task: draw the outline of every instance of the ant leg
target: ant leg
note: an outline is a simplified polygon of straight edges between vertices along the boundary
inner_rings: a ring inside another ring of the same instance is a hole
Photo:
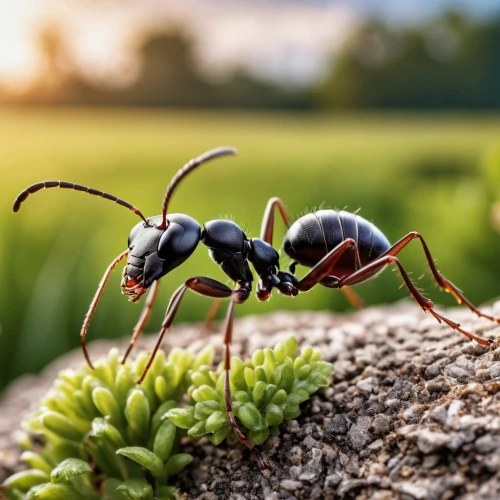
[[[134,346],[143,328],[148,320],[157,295],[158,288],[159,284],[159,280],[157,280],[152,283],[149,293],[140,317],[137,323],[134,328],[131,340],[127,349],[121,361],[121,364],[125,364],[126,360]]]
[[[365,306],[365,303],[351,288],[345,287],[341,289],[343,294],[350,304],[355,308],[360,309]],[[355,261],[356,271],[362,267],[358,246],[357,245],[354,247],[355,255]]]
[[[390,255],[386,255],[372,262],[361,269],[346,277],[341,279],[339,283],[338,288],[363,281],[363,279],[372,275],[386,265],[396,264],[410,293],[424,312],[429,311],[440,324],[442,321],[455,330],[482,345],[488,346],[492,344],[492,340],[486,340],[476,336],[471,333],[461,329],[459,324],[447,318],[434,310],[434,306],[433,302],[425,297],[415,286],[411,280],[397,257]]]
[[[227,312],[225,327],[224,346],[224,368],[225,372],[224,391],[226,407],[226,411],[228,415],[230,424],[234,432],[240,441],[247,446],[248,449],[255,454],[262,470],[270,469],[270,465],[267,459],[243,433],[239,429],[234,416],[230,391],[230,362],[231,364],[230,348],[232,340],[234,308],[235,300],[232,296]]]
[[[297,287],[301,292],[305,292],[309,290],[314,286],[319,283],[325,278],[330,275],[332,269],[346,250],[356,245],[354,239],[348,238],[339,244],[320,260],[298,283]]]
[[[128,253],[128,249],[114,259],[105,272],[99,284],[95,295],[89,307],[89,309],[84,319],[80,334],[83,353],[86,360],[89,366],[92,370],[94,369],[86,344],[85,340],[91,319],[94,313],[103,291],[105,285],[108,280],[111,273],[116,266]]]
[[[287,228],[287,230],[290,225],[290,220],[284,205],[282,201],[278,197],[274,197],[269,200],[265,210],[262,222],[260,235],[260,239],[261,239],[270,245],[272,245],[273,234],[274,224],[274,219],[275,207],[278,207],[279,211]]]
[[[222,298],[231,296],[232,290],[225,285],[213,279],[205,277],[194,277],[189,279],[174,292],[168,305],[165,318],[162,324],[160,332],[152,353],[144,370],[137,384],[142,383],[152,364],[158,350],[163,340],[164,336],[174,319],[183,297],[188,288],[202,295],[217,298]]]
[[[420,240],[422,246],[429,266],[434,278],[438,285],[446,291],[452,294],[459,304],[463,303],[473,312],[479,317],[483,317],[496,323],[500,323],[500,319],[483,313],[472,304],[455,285],[441,274],[437,269],[429,249],[422,236],[417,232],[411,232],[400,240],[389,249],[383,256],[388,255],[396,255],[414,239],[417,238]]]
[[[351,289],[346,286],[341,289],[341,290],[345,297],[354,308],[360,309],[364,307],[366,303]]]
[[[216,299],[213,303],[213,304],[205,320],[205,322],[200,332],[199,337],[199,338],[203,338],[207,336],[211,325],[221,305],[222,301],[221,299]]]

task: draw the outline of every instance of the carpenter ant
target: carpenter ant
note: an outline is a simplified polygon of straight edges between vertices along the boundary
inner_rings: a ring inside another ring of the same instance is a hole
[[[237,436],[250,450],[255,452],[262,469],[268,468],[268,462],[238,428],[233,414],[229,381],[234,305],[243,303],[249,298],[252,288],[253,276],[249,266],[250,261],[258,276],[256,295],[259,301],[268,300],[274,287],[283,295],[292,296],[308,291],[318,284],[330,288],[341,289],[354,305],[361,305],[356,295],[345,287],[367,281],[388,265],[396,264],[411,295],[422,309],[459,332],[482,345],[490,345],[493,341],[480,338],[462,329],[460,325],[434,310],[434,305],[414,285],[396,255],[414,239],[419,239],[433,276],[439,286],[452,294],[459,303],[463,302],[477,315],[498,323],[500,319],[480,312],[462,293],[459,289],[438,272],[426,243],[419,233],[411,232],[393,245],[375,225],[358,215],[343,211],[321,210],[302,216],[292,224],[280,198],[269,199],[263,218],[260,238],[249,239],[237,224],[228,220],[211,220],[202,227],[190,216],[182,214],[166,214],[170,200],[177,186],[188,174],[207,161],[226,155],[237,154],[233,148],[218,148],[207,152],[187,163],[172,179],[166,190],[161,215],[146,219],[138,209],[127,202],[107,193],[80,185],[62,181],[47,181],[34,184],[21,192],[14,202],[13,209],[16,213],[28,196],[44,188],[60,187],[84,192],[113,201],[129,209],[142,219],[131,231],[128,241],[128,249],[116,257],[105,272],[84,320],[81,332],[82,349],[88,364],[93,368],[85,341],[90,321],[112,270],[124,257],[128,257],[121,284],[122,292],[135,302],[149,289],[148,297],[127,349],[121,361],[125,362],[149,316],[158,291],[159,280],[190,257],[200,242],[208,247],[210,256],[235,284],[234,290],[214,279],[198,276],[189,279],[172,294],[156,344],[138,383],[143,381],[187,290],[217,299],[209,317],[213,317],[222,298],[230,298],[225,324],[224,351],[226,409],[232,427]],[[293,261],[288,271],[280,271],[278,253],[272,245],[275,212],[277,208],[287,228],[283,244],[284,251]],[[294,275],[297,264],[312,268],[300,280]]]

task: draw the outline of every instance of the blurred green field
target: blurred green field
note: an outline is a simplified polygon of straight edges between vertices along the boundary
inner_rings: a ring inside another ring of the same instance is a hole
[[[2,237],[0,252],[0,388],[18,374],[41,369],[48,361],[79,344],[79,329],[98,283],[109,262],[126,247],[129,231],[139,219],[119,206],[79,193],[55,190],[41,192],[29,199],[18,214],[11,213],[11,203],[21,189],[38,180],[63,179],[92,186],[125,198],[148,215],[159,214],[163,192],[172,175],[190,158],[214,146],[229,145],[239,148],[239,157],[222,159],[205,166],[183,184],[174,197],[170,210],[189,214],[201,222],[229,216],[239,223],[250,237],[258,236],[264,207],[271,196],[280,196],[293,216],[320,205],[354,211],[361,207],[361,215],[377,224],[393,242],[413,229],[423,233],[443,273],[464,290],[473,303],[482,303],[499,295],[500,235],[490,226],[489,207],[495,196],[484,166],[491,150],[500,145],[500,118],[489,116],[432,116],[384,115],[332,116],[70,109],[1,109],[0,156],[1,181],[0,218]],[[110,281],[90,328],[89,339],[128,336],[142,307],[128,303],[119,291],[120,271]],[[324,309],[340,311],[349,307],[341,293],[319,287],[293,300],[275,295],[269,303],[259,303],[253,298],[237,309],[237,315],[263,314],[275,309]],[[159,299],[146,332],[158,331],[171,292],[190,276],[202,274],[227,281],[202,245],[184,265],[162,280]],[[355,288],[369,304],[390,302],[408,296],[396,274],[388,271],[375,280]],[[416,245],[402,253],[402,261],[415,278],[427,273],[420,283],[439,304],[452,305],[450,297],[438,291],[429,279],[422,250]],[[176,322],[201,321],[210,307],[210,300],[187,293]],[[278,222],[275,247],[285,228]]]

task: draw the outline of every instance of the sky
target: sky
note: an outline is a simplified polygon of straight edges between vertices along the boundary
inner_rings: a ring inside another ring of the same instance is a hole
[[[138,69],[134,55],[140,34],[146,30],[164,30],[166,26],[184,25],[195,43],[197,61],[204,73],[213,79],[224,79],[234,68],[244,67],[257,77],[297,87],[320,77],[332,53],[339,49],[352,31],[366,16],[378,17],[395,24],[410,24],[420,22],[450,8],[461,8],[474,16],[483,17],[500,14],[500,0],[209,0],[100,0],[45,0],[36,3],[31,0],[0,0],[0,81],[4,87],[21,88],[29,83],[43,68],[37,48],[37,34],[42,26],[53,25],[60,29],[71,53],[83,73],[97,80],[109,80],[123,86],[133,81]]]

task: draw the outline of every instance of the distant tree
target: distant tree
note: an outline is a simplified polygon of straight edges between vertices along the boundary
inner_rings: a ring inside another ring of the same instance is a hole
[[[126,94],[133,103],[144,105],[201,105],[206,98],[211,99],[212,90],[210,85],[206,83],[196,70],[196,65],[193,57],[192,44],[185,34],[179,31],[149,35],[140,51],[141,69],[139,79]]]
[[[375,22],[367,23],[355,33],[340,56],[333,61],[329,76],[317,90],[318,106],[357,108],[371,107],[382,108],[471,108],[500,107],[500,20],[491,21],[485,24],[474,24],[456,13],[450,13],[442,18],[415,29],[397,30]]]

